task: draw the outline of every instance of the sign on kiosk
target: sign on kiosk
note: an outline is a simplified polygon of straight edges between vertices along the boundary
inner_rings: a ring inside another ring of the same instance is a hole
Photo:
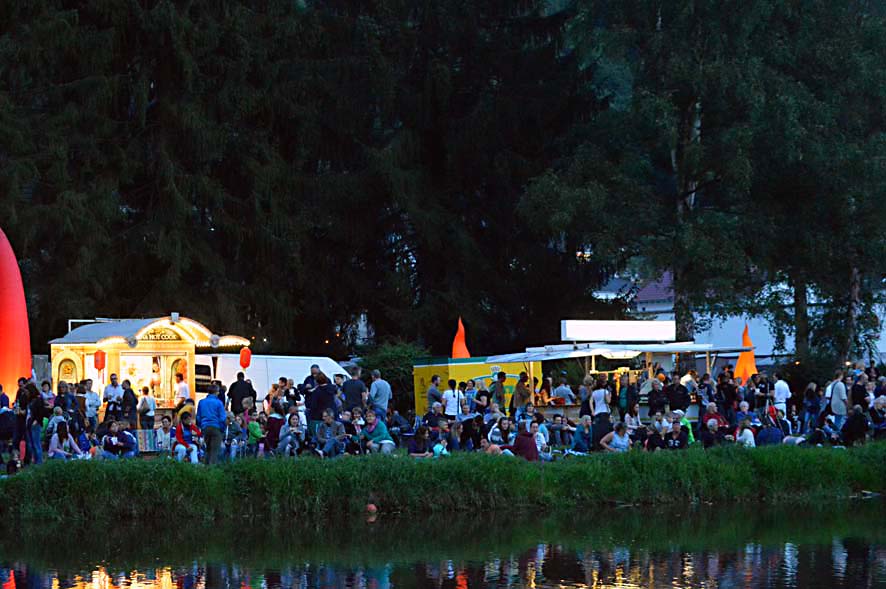
[[[561,320],[561,340],[567,342],[670,342],[676,340],[676,321],[670,320],[631,321],[580,320]]]

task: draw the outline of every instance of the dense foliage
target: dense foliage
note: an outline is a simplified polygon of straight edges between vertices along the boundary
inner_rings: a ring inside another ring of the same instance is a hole
[[[700,501],[731,504],[744,501],[828,501],[864,490],[886,493],[886,443],[841,451],[828,448],[770,447],[750,451],[737,447],[677,452],[602,454],[541,464],[514,458],[464,454],[441,460],[413,460],[402,455],[333,460],[246,460],[207,469],[167,460],[52,462],[0,481],[0,520],[87,522],[153,521],[167,516],[170,505],[176,507],[176,517],[190,521],[221,522],[231,518],[251,518],[257,521],[317,521],[335,514],[362,514],[368,501],[377,504],[383,512],[420,516],[429,514],[542,508],[571,510],[607,503],[683,504]]]
[[[366,316],[379,338],[402,337],[444,354],[460,314],[465,318],[473,352],[482,354],[556,340],[561,317],[620,317],[623,305],[594,301],[591,293],[614,272],[641,265],[651,275],[672,271],[681,336],[691,337],[699,314],[748,310],[768,316],[803,356],[811,345],[847,355],[878,328],[874,311],[886,263],[883,196],[886,25],[874,2],[759,0],[729,5],[716,0],[460,0],[451,2],[239,0],[35,0],[0,4],[0,221],[22,261],[35,351],[63,332],[68,317],[147,316],[177,310],[222,332],[256,336],[259,350],[341,353],[352,345],[359,317]]]

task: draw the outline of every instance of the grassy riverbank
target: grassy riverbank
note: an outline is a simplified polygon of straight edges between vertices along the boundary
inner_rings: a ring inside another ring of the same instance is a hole
[[[863,490],[886,492],[886,443],[850,450],[786,447],[761,448],[751,451],[734,448],[649,454],[597,455],[538,465],[501,457],[462,455],[438,461],[416,461],[403,457],[378,456],[327,461],[246,460],[220,467],[199,467],[162,460],[146,461],[49,463],[0,482],[0,518],[8,522],[103,522],[176,520],[217,522],[228,519],[320,521],[333,515],[362,513],[368,501],[377,504],[382,512],[424,516],[432,512],[451,513],[462,511],[573,508],[604,503],[675,504],[691,502],[733,503],[738,502],[806,501],[850,495]]]

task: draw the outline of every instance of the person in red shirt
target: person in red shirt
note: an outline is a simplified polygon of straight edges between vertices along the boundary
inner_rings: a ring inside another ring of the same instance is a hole
[[[706,412],[700,420],[702,424],[707,424],[712,419],[716,419],[718,429],[724,427],[728,429],[730,425],[727,419],[717,411],[717,404],[712,402],[707,405]]]
[[[198,464],[198,443],[202,433],[200,429],[192,423],[192,416],[190,412],[186,411],[181,413],[179,423],[176,427],[176,431],[175,435],[176,441],[175,450],[176,458],[179,462],[183,461],[186,455],[192,464]]]
[[[531,421],[523,421],[520,427],[520,431],[516,438],[512,447],[512,451],[515,455],[523,457],[526,461],[535,462],[539,461],[539,455],[535,437],[530,430]]]

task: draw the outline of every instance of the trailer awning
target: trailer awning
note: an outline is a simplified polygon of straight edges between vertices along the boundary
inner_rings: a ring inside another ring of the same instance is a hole
[[[712,344],[699,344],[692,342],[678,342],[659,344],[614,344],[598,343],[576,344],[560,344],[533,348],[529,348],[523,352],[490,356],[486,358],[486,363],[522,362],[549,361],[597,356],[601,356],[611,359],[628,359],[633,358],[643,353],[662,354],[705,354],[736,353],[753,350],[753,347],[717,347]]]

